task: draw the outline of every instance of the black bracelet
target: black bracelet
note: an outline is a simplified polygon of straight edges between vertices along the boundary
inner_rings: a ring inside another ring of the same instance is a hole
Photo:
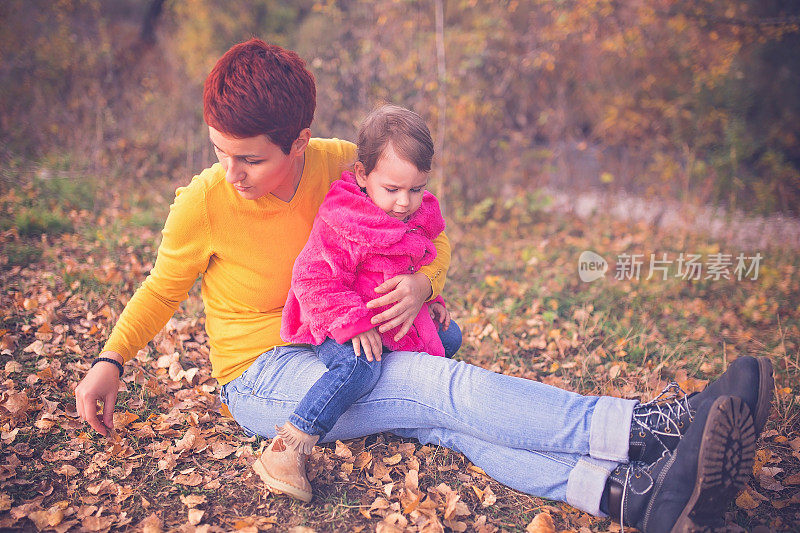
[[[99,357],[94,359],[92,363],[92,367],[99,362],[108,362],[114,364],[117,368],[119,372],[119,377],[121,378],[123,374],[123,365],[116,360],[111,358],[105,357]]]

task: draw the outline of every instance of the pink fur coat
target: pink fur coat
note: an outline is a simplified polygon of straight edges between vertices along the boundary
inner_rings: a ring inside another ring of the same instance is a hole
[[[292,275],[292,283],[282,317],[281,336],[285,341],[295,343],[321,344],[327,336],[341,343],[373,327],[369,320],[390,306],[368,309],[365,303],[381,295],[373,292],[377,286],[398,274],[417,272],[421,266],[429,264],[437,256],[433,240],[444,230],[445,224],[436,197],[426,190],[421,207],[406,222],[393,218],[377,207],[359,187],[352,172],[344,172],[341,179],[334,182],[320,207],[307,243],[296,259]],[[407,334],[397,342],[393,338],[399,327],[381,334],[382,345],[394,351],[404,350],[425,352],[444,357],[444,349],[437,333],[438,325],[431,317],[425,303]],[[440,296],[435,300],[444,303]]]

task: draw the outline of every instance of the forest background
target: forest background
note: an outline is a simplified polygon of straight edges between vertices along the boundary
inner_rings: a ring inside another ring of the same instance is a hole
[[[466,336],[460,359],[585,393],[651,398],[673,378],[690,391],[701,387],[740,354],[769,356],[776,366],[776,407],[759,448],[753,475],[726,516],[734,527],[792,530],[800,520],[800,229],[800,5],[792,0],[518,0],[490,2],[471,0],[228,0],[7,0],[0,3],[0,390],[0,527],[101,531],[113,528],[256,529],[487,531],[615,530],[614,524],[500,486],[462,456],[387,435],[317,448],[311,464],[318,498],[310,507],[267,495],[247,468],[265,442],[245,436],[231,420],[219,415],[215,381],[209,375],[201,302],[195,288],[179,314],[126,372],[113,441],[98,438],[76,420],[72,390],[101,346],[125,303],[150,269],[173,190],[214,161],[202,117],[201,84],[216,60],[231,45],[253,36],[297,50],[317,79],[318,100],[313,135],[354,139],[357,123],[377,102],[388,101],[413,108],[428,119],[438,152],[431,187],[444,201],[454,254],[446,296]],[[760,269],[741,277],[685,279],[670,266],[669,277],[612,276],[621,256],[742,253],[751,261],[761,253]],[[618,198],[625,193],[646,201],[623,209],[662,213],[645,221],[617,216],[598,204],[587,214],[552,206],[586,192]],[[712,235],[712,226],[759,216],[782,221],[791,231],[779,235],[728,230],[728,241]],[[593,250],[611,261],[610,272],[602,282],[582,283],[576,274],[580,251]],[[681,225],[662,225],[666,204],[678,206]]]

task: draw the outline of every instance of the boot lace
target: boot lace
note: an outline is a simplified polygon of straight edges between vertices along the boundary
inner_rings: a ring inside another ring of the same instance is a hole
[[[654,466],[671,453],[665,448],[660,458],[652,464],[646,464],[642,462],[633,462],[628,464],[626,470],[621,500],[620,517],[620,533],[624,533],[624,512],[626,505],[627,493],[630,487],[631,492],[640,496],[645,494],[651,490],[654,483],[653,478],[650,473]],[[649,481],[648,485],[644,488],[637,489],[631,486],[631,476],[638,478],[646,476]]]
[[[682,435],[681,430],[683,425],[680,420],[684,413],[688,415],[689,421],[693,421],[693,415],[689,406],[687,393],[675,382],[671,382],[653,399],[648,402],[637,405],[633,412],[633,422],[644,430],[650,431],[654,438],[665,450],[669,449],[663,441],[659,438],[659,434],[673,434]],[[657,429],[663,426],[667,431]],[[674,433],[669,431],[674,428]]]

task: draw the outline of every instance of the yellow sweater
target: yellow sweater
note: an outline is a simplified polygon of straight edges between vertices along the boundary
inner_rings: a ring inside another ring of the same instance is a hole
[[[189,185],[178,189],[162,233],[163,237],[152,271],[126,306],[104,348],[119,353],[127,362],[160,331],[185,298],[197,278],[201,276],[201,294],[204,302],[213,376],[223,385],[241,375],[260,354],[285,343],[279,336],[282,309],[287,298],[294,260],[307,241],[316,213],[331,184],[355,160],[355,145],[340,139],[311,139],[305,154],[305,164],[297,192],[287,204],[270,194],[255,200],[245,200],[226,182],[224,169],[218,163],[194,177]],[[442,234],[435,242],[438,254],[434,262],[420,270],[431,279],[434,297],[442,291],[450,259],[450,249],[447,237]]]

